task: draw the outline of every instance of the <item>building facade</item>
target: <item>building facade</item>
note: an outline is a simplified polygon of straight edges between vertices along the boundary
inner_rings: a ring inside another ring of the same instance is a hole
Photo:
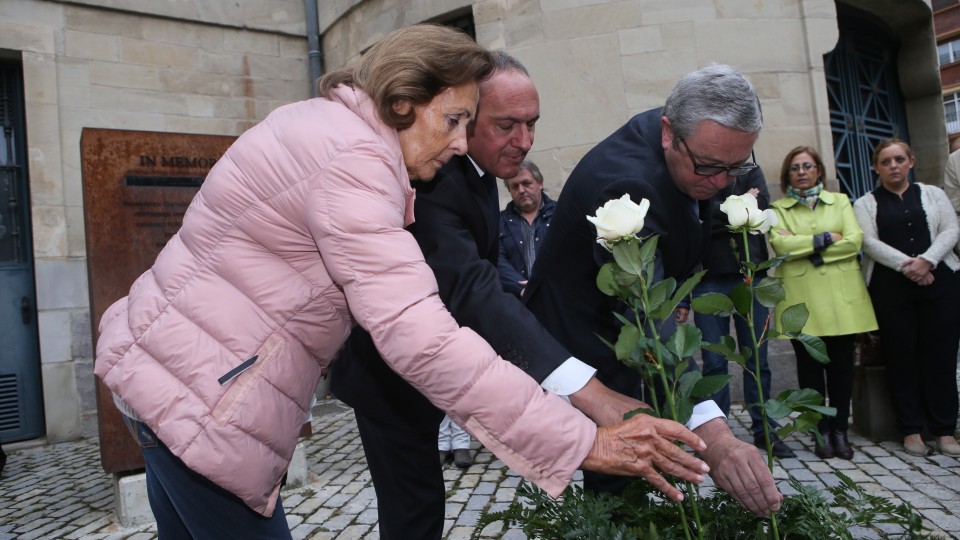
[[[960,138],[960,0],[935,0],[933,4],[934,14],[934,23],[937,45],[945,113],[946,128],[950,141]]]
[[[819,148],[828,164],[831,186],[857,196],[874,185],[868,159],[876,140],[893,135],[909,139],[918,154],[917,179],[939,184],[946,155],[944,114],[931,0],[438,0],[240,0],[228,9],[216,0],[139,2],[135,0],[4,0],[0,5],[0,58],[22,71],[25,165],[28,192],[30,274],[36,289],[36,357],[17,360],[39,369],[45,437],[57,440],[92,434],[89,420],[95,416],[79,140],[84,126],[237,136],[279,104],[310,97],[311,59],[320,57],[326,69],[340,68],[393,29],[424,21],[452,23],[472,32],[481,45],[508,50],[526,64],[541,93],[541,117],[531,158],[542,168],[548,188],[555,194],[582,155],[634,114],[659,106],[680,76],[710,62],[731,64],[744,72],[758,88],[766,122],[755,152],[775,194],[781,159],[790,148],[804,143]],[[11,317],[24,317],[19,298],[11,306]]]

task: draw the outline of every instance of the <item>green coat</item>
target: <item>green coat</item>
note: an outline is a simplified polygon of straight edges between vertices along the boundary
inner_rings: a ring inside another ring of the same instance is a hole
[[[802,332],[816,336],[831,336],[853,334],[877,329],[877,323],[858,260],[863,235],[847,195],[822,191],[815,211],[791,198],[782,198],[772,203],[771,207],[776,213],[780,223],[770,231],[770,243],[776,255],[789,254],[787,260],[776,269],[776,274],[782,281],[787,298],[776,306],[776,318],[778,330],[781,312],[787,307],[804,302],[810,315]],[[815,266],[809,257],[815,254],[813,236],[827,231],[838,232],[844,237],[820,252],[824,264]],[[782,229],[792,232],[791,236],[780,234]]]

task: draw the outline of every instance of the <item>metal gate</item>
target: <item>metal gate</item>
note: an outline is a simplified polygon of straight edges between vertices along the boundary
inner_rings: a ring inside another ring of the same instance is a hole
[[[853,200],[875,188],[875,174],[872,169],[871,157],[876,144],[882,139],[896,137],[909,141],[906,119],[896,69],[898,44],[873,17],[838,4],[838,18],[840,37],[836,49],[824,57],[836,169],[841,190]]]
[[[29,214],[29,201],[26,160],[22,73],[19,63],[0,61],[0,184],[0,430],[0,439],[4,442],[38,437],[44,434],[44,422],[37,325],[37,316]]]

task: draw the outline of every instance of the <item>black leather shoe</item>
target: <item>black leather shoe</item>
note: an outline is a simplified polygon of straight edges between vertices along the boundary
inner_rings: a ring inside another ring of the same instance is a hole
[[[470,467],[473,463],[473,459],[469,449],[453,449],[453,461],[455,466],[459,468],[464,469]]]
[[[842,459],[848,460],[852,459],[854,452],[848,441],[846,432],[844,431],[835,430],[830,433],[832,440],[835,456]]]
[[[772,440],[772,453],[774,457],[781,458],[792,458],[796,457],[794,451],[779,438],[774,437]],[[754,437],[754,445],[761,450],[761,452],[766,453],[765,441],[762,434]]]
[[[441,465],[445,464],[452,459],[452,455],[450,451],[439,451],[439,458]]]
[[[817,441],[816,436],[814,439],[815,448],[814,452],[816,456],[825,459],[834,457],[835,451],[831,435],[828,431],[828,433],[820,433],[825,443],[821,446]]]

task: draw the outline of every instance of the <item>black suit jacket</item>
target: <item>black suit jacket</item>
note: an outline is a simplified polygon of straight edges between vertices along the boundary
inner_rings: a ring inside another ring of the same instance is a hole
[[[497,205],[490,188],[467,157],[457,155],[441,170],[432,182],[414,182],[417,192],[414,213],[416,221],[408,228],[417,240],[438,281],[440,297],[461,326],[470,327],[486,340],[501,356],[524,370],[539,382],[572,355],[550,336],[533,315],[512,295],[502,289],[497,269],[499,231]],[[357,327],[351,335],[344,351],[331,368],[331,389],[338,398],[367,416],[385,420],[401,415],[427,415],[435,430],[441,417],[421,395],[387,367],[378,355],[367,333]]]
[[[689,276],[697,269],[709,232],[711,209],[709,201],[702,203],[690,198],[675,187],[667,169],[661,144],[660,110],[656,109],[636,116],[589,152],[572,172],[559,197],[551,225],[551,231],[538,253],[531,278],[524,294],[524,302],[552,334],[577,357],[597,368],[600,380],[612,388],[628,395],[635,395],[640,382],[638,374],[617,360],[615,355],[599,337],[615,344],[621,326],[612,313],[622,309],[617,300],[601,293],[596,285],[597,273],[604,262],[611,259],[610,253],[596,243],[596,229],[586,218],[609,200],[619,198],[626,192],[637,204],[642,197],[651,201],[642,235],[659,234],[658,262],[662,263],[664,275],[681,280]]]

